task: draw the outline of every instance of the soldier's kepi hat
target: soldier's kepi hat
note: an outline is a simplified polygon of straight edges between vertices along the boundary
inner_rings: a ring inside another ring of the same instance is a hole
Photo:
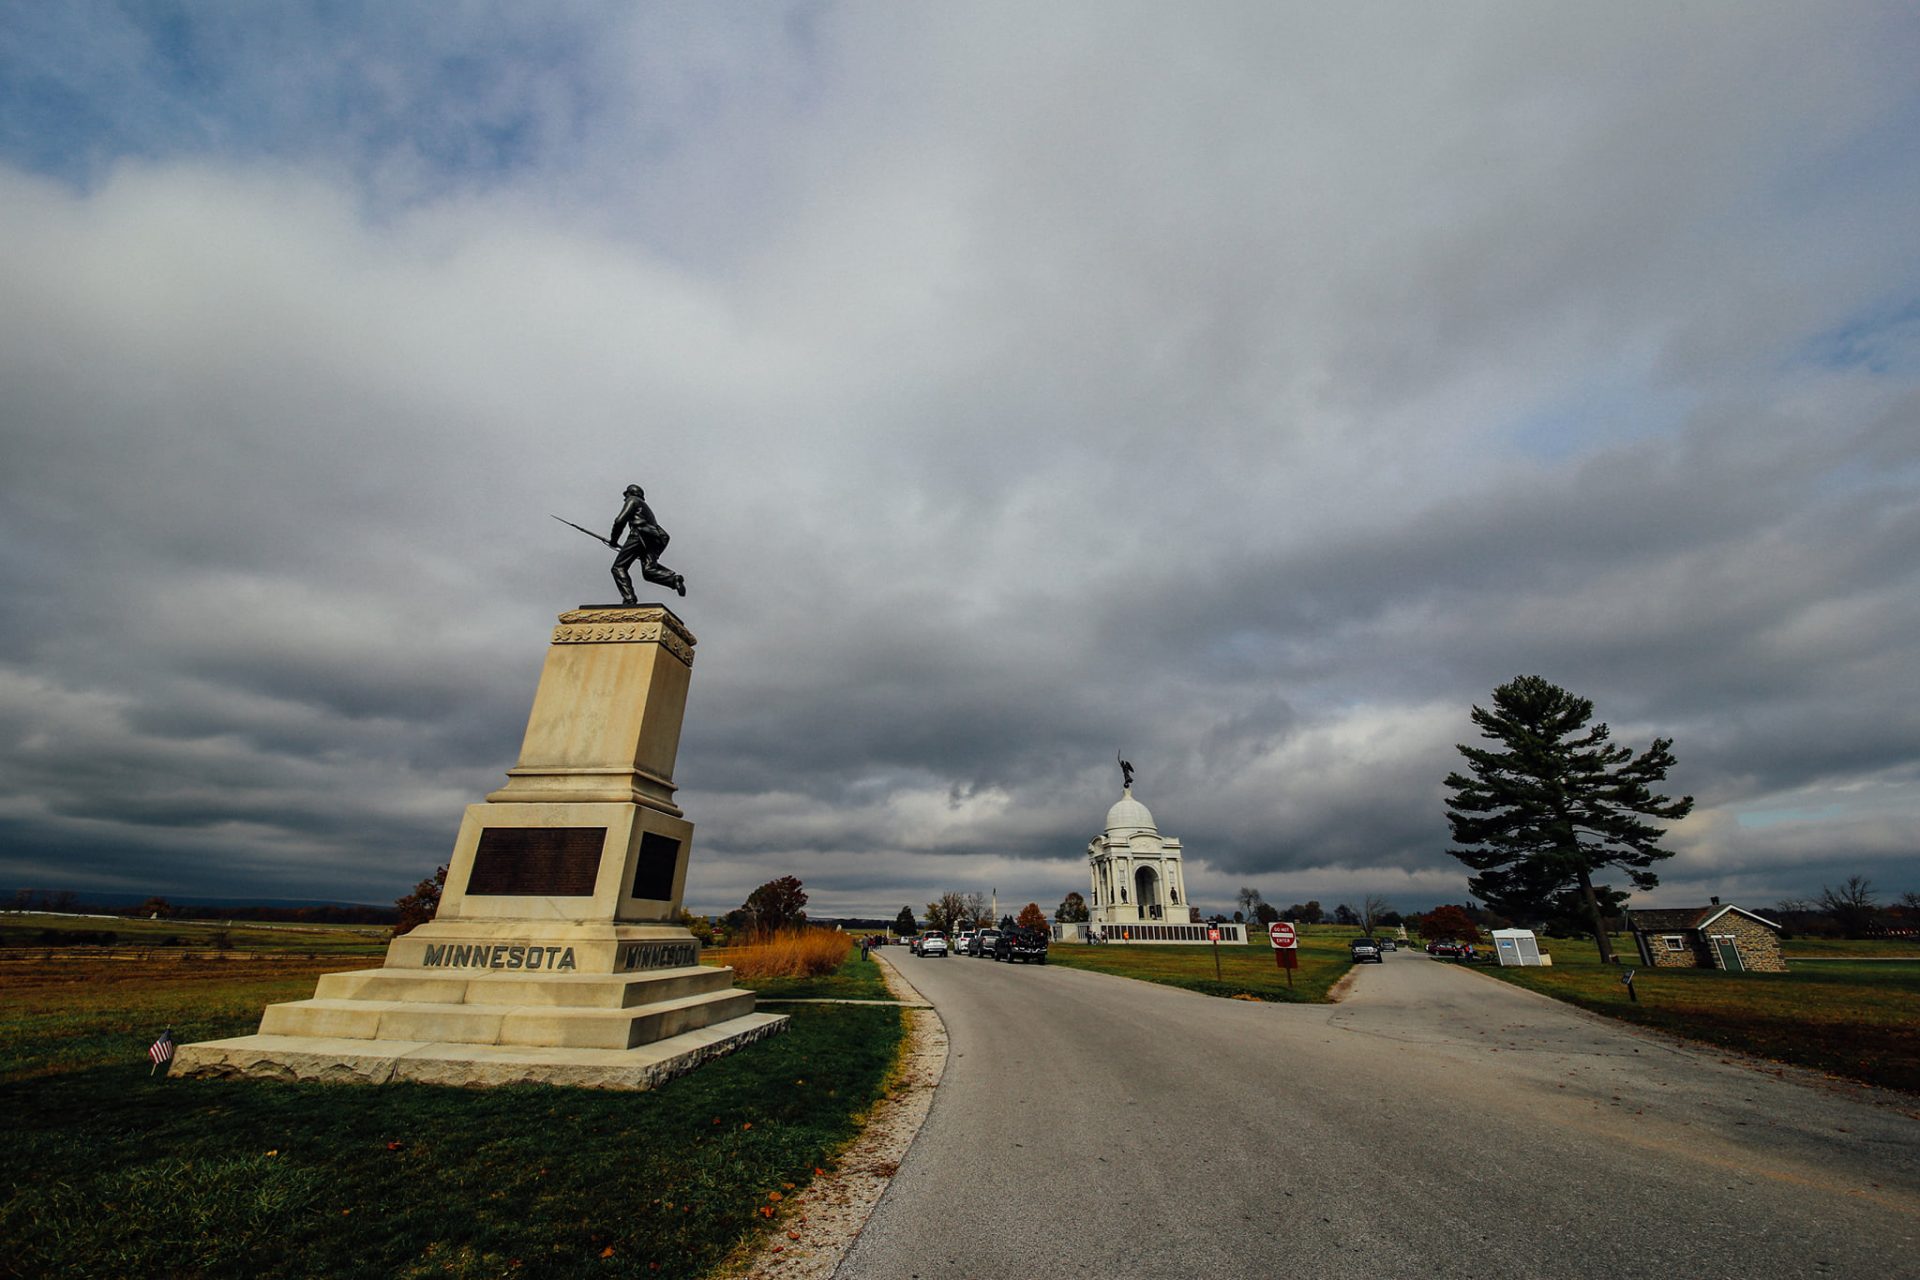
[[[643,490],[638,484],[630,484],[624,489],[624,496],[643,496]]]

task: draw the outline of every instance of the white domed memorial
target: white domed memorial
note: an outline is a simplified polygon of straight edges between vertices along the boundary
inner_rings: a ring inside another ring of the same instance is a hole
[[[1089,918],[1085,935],[1104,942],[1201,943],[1208,941],[1208,925],[1194,920],[1185,882],[1182,841],[1161,833],[1150,810],[1133,793],[1131,766],[1122,760],[1123,793],[1107,812],[1103,833],[1091,839],[1086,850],[1090,866]],[[1240,925],[1221,925],[1221,941],[1245,941]]]

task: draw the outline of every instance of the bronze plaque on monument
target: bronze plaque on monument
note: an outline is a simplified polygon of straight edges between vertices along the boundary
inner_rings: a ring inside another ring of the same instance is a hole
[[[607,829],[603,827],[489,827],[480,834],[466,891],[467,895],[556,896],[593,896]]]
[[[643,834],[637,858],[636,878],[631,892],[633,897],[643,899],[671,899],[673,892],[673,881],[677,867],[680,842],[663,834],[648,832]]]

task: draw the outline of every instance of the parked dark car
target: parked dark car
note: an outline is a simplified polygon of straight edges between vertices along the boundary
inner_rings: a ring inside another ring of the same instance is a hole
[[[1471,958],[1473,953],[1471,945],[1452,939],[1442,939],[1428,943],[1426,949],[1430,955],[1438,957]]]
[[[1049,936],[1045,930],[1016,927],[1000,932],[996,939],[992,955],[995,960],[1018,961],[1043,964],[1047,963]]]
[[[1360,937],[1352,940],[1350,944],[1351,959],[1355,963],[1371,962],[1383,964],[1383,957],[1379,947],[1375,940],[1369,937]]]

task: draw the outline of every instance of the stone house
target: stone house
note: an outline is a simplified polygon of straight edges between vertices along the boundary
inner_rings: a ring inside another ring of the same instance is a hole
[[[1721,903],[1716,896],[1708,906],[1698,908],[1630,910],[1627,918],[1643,965],[1650,968],[1710,968],[1728,971],[1786,972],[1787,967],[1781,952],[1781,926],[1741,907]]]

